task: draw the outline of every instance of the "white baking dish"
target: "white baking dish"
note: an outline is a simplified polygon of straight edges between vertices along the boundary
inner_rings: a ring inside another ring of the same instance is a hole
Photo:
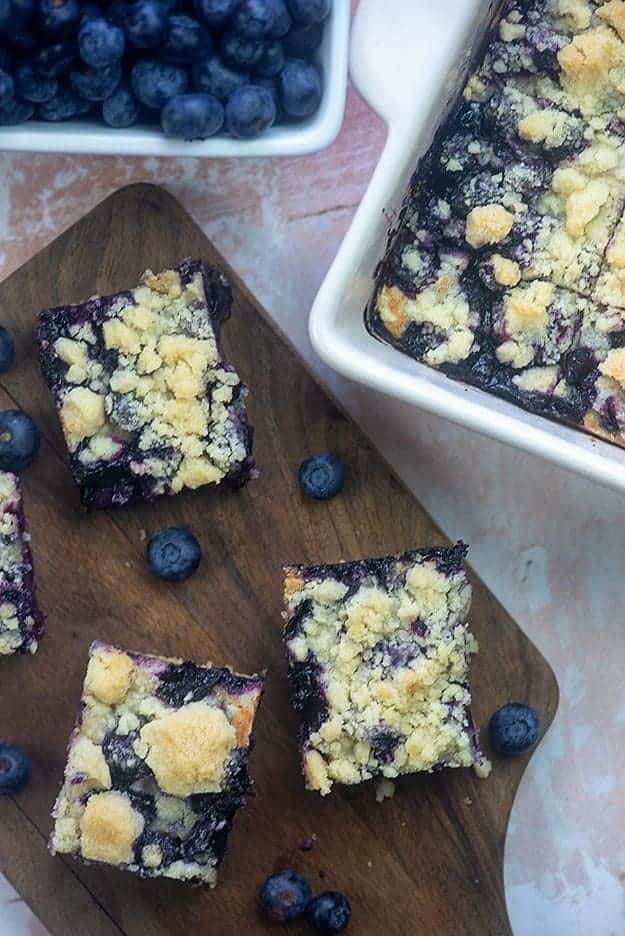
[[[67,153],[113,154],[137,156],[162,156],[221,157],[294,156],[318,151],[330,145],[336,138],[343,122],[347,78],[350,18],[350,0],[334,0],[332,13],[327,23],[318,59],[324,73],[324,96],[320,110],[308,121],[276,126],[257,139],[242,142],[222,134],[200,143],[166,139],[157,126],[137,126],[122,130],[115,130],[94,121],[55,123],[31,121],[17,127],[0,128],[0,150]]]
[[[426,150],[446,105],[461,82],[471,50],[482,35],[495,3],[476,0],[361,0],[352,28],[351,69],[354,85],[389,126],[385,149],[352,224],[316,298],[310,317],[310,336],[317,353],[327,364],[346,376],[491,437],[512,444],[618,490],[625,491],[625,450],[578,431],[533,415],[494,396],[449,379],[370,336],[364,326],[364,310],[372,292],[374,270],[385,249],[389,227],[401,203],[418,157]]]

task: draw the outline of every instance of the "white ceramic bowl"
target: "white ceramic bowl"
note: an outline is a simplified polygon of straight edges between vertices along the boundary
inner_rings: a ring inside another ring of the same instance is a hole
[[[581,432],[534,415],[494,396],[450,379],[371,337],[364,327],[364,309],[372,294],[374,270],[385,250],[389,227],[400,206],[417,159],[426,151],[446,106],[461,83],[471,52],[482,35],[495,3],[480,0],[361,0],[353,23],[351,49],[351,77],[359,92],[388,125],[388,138],[380,160],[352,224],[316,298],[310,317],[310,336],[317,353],[327,364],[346,376],[491,437],[509,443],[625,493],[625,450]]]
[[[157,126],[138,125],[124,130],[115,130],[94,121],[55,123],[30,121],[17,127],[0,128],[0,150],[66,153],[80,153],[143,156],[234,157],[292,156],[315,152],[328,146],[335,140],[343,121],[347,78],[350,16],[350,0],[334,0],[332,13],[327,23],[318,58],[324,77],[324,97],[319,111],[308,121],[274,127],[257,139],[242,142],[222,134],[200,143],[166,139]]]

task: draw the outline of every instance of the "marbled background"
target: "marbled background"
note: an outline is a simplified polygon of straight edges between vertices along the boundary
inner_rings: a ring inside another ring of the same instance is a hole
[[[208,161],[0,155],[0,275],[6,276],[113,190],[134,181],[157,181],[178,197],[282,327],[447,533],[470,543],[472,565],[546,655],[558,675],[562,697],[557,721],[530,765],[515,805],[506,852],[506,887],[511,917],[516,936],[619,936],[625,932],[625,859],[623,777],[625,773],[625,650],[623,593],[625,578],[625,504],[623,498],[520,453],[382,397],[328,373],[312,353],[307,339],[307,315],[313,298],[367,184],[384,140],[384,129],[355,94],[349,93],[345,126],[336,144],[321,154],[295,160]],[[40,934],[41,927],[14,893],[0,879],[0,935]]]

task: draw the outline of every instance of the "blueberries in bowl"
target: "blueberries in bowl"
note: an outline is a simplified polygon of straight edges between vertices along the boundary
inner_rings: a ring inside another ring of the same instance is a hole
[[[26,412],[15,410],[0,411],[0,470],[17,472],[25,468],[35,459],[40,447],[40,432],[33,419]]]
[[[171,581],[182,581],[186,579],[196,571],[201,561],[201,548],[195,536],[185,529],[172,527],[161,530],[152,536],[148,542],[147,549],[148,562],[154,574],[158,577]]]
[[[190,140],[201,140],[212,136],[220,130],[224,121],[224,107],[217,98],[211,95],[203,93],[188,93],[171,98],[165,105],[161,113],[161,126],[165,136]]]
[[[274,123],[277,115],[275,103],[272,95],[267,89],[259,85],[249,84],[238,89],[229,97],[225,108],[226,126],[231,135],[240,139],[250,139],[257,136]]]
[[[525,752],[535,744],[539,736],[539,719],[535,710],[529,706],[521,703],[509,703],[497,710],[491,717],[488,728],[490,742],[493,749],[499,753],[509,755]]]
[[[0,126],[16,125],[32,118],[50,121],[76,120],[87,114],[114,128],[130,127],[140,119],[173,138],[206,139],[221,130],[242,141],[254,138],[281,120],[291,122],[308,118],[321,105],[322,77],[314,61],[333,0],[0,0]]]
[[[31,776],[31,765],[28,756],[19,748],[11,744],[0,742],[0,794],[10,795],[18,792],[26,786]]]
[[[303,916],[306,911],[311,900],[311,889],[306,879],[298,872],[290,870],[283,870],[272,875],[266,879],[260,890],[260,906],[263,912],[273,920],[283,922],[294,920]]]

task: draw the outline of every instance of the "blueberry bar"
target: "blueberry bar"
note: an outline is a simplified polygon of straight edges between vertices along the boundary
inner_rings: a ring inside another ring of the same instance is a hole
[[[227,668],[138,654],[98,642],[91,645],[78,720],[70,739],[64,781],[53,810],[54,826],[50,842],[51,853],[69,854],[82,861],[103,863],[137,873],[142,877],[164,877],[214,887],[235,814],[251,787],[247,764],[254,719],[263,688],[263,677],[238,675]]]
[[[30,539],[26,523],[20,481],[14,473],[0,472],[0,656],[29,652],[35,653],[43,633],[44,619],[37,602]]]
[[[502,4],[461,96],[417,166],[387,250],[377,272],[375,291],[366,313],[366,326],[375,337],[444,374],[505,398],[527,409],[625,445],[625,369],[622,362],[625,334],[621,309],[625,309],[625,83],[625,0],[510,0]]]
[[[335,784],[353,785],[378,776],[390,777],[444,767],[464,767],[483,764],[470,711],[469,658],[478,648],[466,622],[472,590],[461,564],[468,549],[460,543],[453,547],[422,549],[390,557],[311,567],[285,567],[285,621],[284,636],[293,701],[300,718],[300,741],[306,786],[326,796]]]
[[[178,268],[155,275],[149,270],[134,290],[41,312],[38,341],[42,371],[55,399],[69,453],[71,468],[85,507],[98,508],[146,500],[208,485],[240,486],[255,474],[252,452],[252,435],[244,407],[247,391],[233,368],[224,362],[218,343],[220,323],[230,315],[231,291],[221,272],[198,261],[186,260]]]

